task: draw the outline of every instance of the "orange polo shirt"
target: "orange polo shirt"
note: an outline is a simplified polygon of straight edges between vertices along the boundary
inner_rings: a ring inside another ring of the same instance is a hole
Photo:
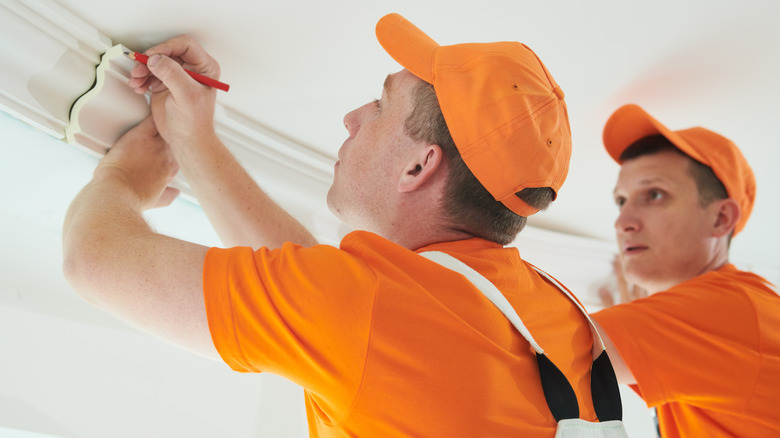
[[[544,399],[535,358],[527,342],[491,302],[464,277],[376,235],[365,232],[354,232],[344,238],[339,249],[324,244],[305,249],[289,243],[278,249],[210,249],[204,266],[204,289],[209,326],[216,349],[231,368],[243,372],[271,372],[303,386],[311,436],[318,437],[372,436],[393,437],[517,436],[554,437],[556,424]],[[436,250],[451,254],[487,277],[505,294],[535,338],[570,381],[579,398],[581,418],[596,422],[590,395],[591,335],[583,315],[564,294],[541,277],[512,249],[477,238],[428,246],[418,251]]]
[[[763,278],[751,273],[737,270],[733,265],[726,265],[647,298],[609,308],[592,315],[611,338],[621,356],[636,378],[635,389],[651,408],[656,406],[662,437],[780,437],[780,298]]]

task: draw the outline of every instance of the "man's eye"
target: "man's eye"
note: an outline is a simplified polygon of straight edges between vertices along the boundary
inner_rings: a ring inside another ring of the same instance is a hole
[[[648,198],[651,200],[658,200],[662,198],[663,197],[663,193],[661,191],[657,190],[651,190],[648,194]]]
[[[615,199],[615,203],[618,207],[619,208],[623,206],[625,202],[625,198],[620,197],[616,197]]]
[[[374,99],[374,102],[373,102],[377,111],[380,110],[381,110],[381,101],[378,99]]]

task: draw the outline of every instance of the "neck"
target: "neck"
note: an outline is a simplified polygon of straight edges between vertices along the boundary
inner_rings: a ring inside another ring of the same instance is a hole
[[[397,244],[413,251],[435,243],[462,240],[475,237],[471,232],[452,226],[451,222],[443,213],[440,200],[438,195],[432,197],[411,195],[404,197],[395,205],[395,214],[384,224],[373,231],[385,238]]]
[[[658,279],[661,281],[650,281],[643,284],[637,284],[641,287],[647,290],[648,294],[651,294],[669,289],[679,284],[718,269],[729,263],[728,256],[728,243],[726,239],[719,240],[714,245],[707,260],[688,275],[682,278],[678,278]]]
[[[469,239],[476,236],[464,232],[449,230],[435,230],[427,233],[414,232],[403,235],[400,233],[394,236],[384,236],[395,243],[408,249],[414,251],[429,245],[437,243],[455,241]]]

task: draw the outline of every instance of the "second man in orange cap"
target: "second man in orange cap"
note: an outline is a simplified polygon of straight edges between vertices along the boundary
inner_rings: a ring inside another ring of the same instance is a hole
[[[648,297],[611,307],[593,315],[611,341],[609,350],[621,382],[631,384],[650,407],[656,407],[661,437],[780,437],[780,299],[774,286],[755,274],[739,270],[729,262],[728,250],[731,239],[743,229],[752,211],[756,188],[753,172],[738,147],[727,138],[701,127],[672,131],[635,104],[617,109],[604,128],[604,144],[611,157],[622,166],[613,195],[620,212],[614,226],[619,246],[619,257],[626,280],[648,291]]]

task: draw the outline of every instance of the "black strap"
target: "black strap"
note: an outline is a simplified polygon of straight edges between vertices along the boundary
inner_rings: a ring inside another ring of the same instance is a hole
[[[575,392],[563,373],[553,363],[545,354],[536,354],[543,391],[549,408],[556,421],[572,418],[579,418],[579,412],[578,403]]]
[[[606,351],[603,351],[593,363],[591,373],[591,385],[592,399],[595,411],[600,421],[622,420],[622,404],[617,379],[610,359]]]
[[[579,412],[578,403],[575,392],[563,373],[559,369],[546,355],[536,353],[543,391],[549,408],[556,421],[579,418]],[[594,409],[600,422],[615,420],[622,420],[622,403],[619,391],[617,379],[607,353],[604,351],[594,360],[591,371],[591,390]]]

